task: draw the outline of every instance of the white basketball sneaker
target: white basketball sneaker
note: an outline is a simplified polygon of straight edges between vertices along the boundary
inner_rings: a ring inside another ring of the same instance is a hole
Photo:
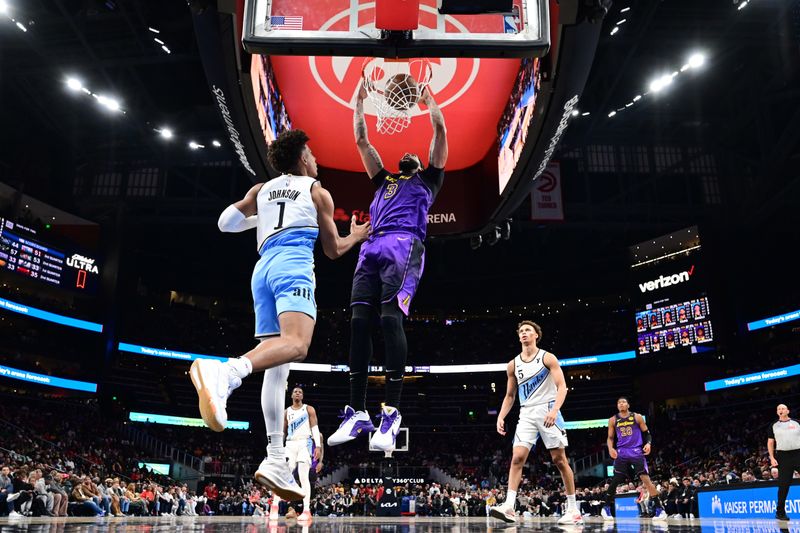
[[[559,524],[565,524],[580,525],[584,523],[583,517],[580,512],[576,509],[567,509],[557,522]]]
[[[503,505],[494,506],[490,508],[490,516],[504,521],[510,523],[516,522],[516,515],[512,507],[502,504]]]
[[[396,437],[400,429],[402,418],[397,408],[385,406],[382,410],[381,415],[381,423],[379,429],[372,438],[371,445],[376,449],[386,452],[393,451],[395,448]]]
[[[292,501],[303,499],[305,495],[305,491],[296,482],[290,470],[287,462],[283,461],[270,461],[265,458],[254,475],[255,480],[285,500]]]
[[[190,370],[190,377],[198,393],[200,413],[206,425],[214,431],[220,432],[225,429],[227,422],[227,399],[233,391],[241,385],[241,379],[233,372],[229,365],[225,364],[218,360],[206,359],[197,359],[192,364]]]
[[[375,430],[375,428],[367,412],[365,411],[356,411],[349,405],[345,407],[340,416],[343,420],[338,429],[326,439],[329,446],[334,446],[354,440],[361,434],[367,434]]]

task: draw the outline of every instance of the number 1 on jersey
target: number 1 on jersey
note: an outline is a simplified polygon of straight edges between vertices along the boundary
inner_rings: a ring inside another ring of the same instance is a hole
[[[280,210],[279,213],[278,224],[272,229],[277,230],[282,228],[285,210],[285,208],[286,202],[277,202],[277,206],[278,205]]]

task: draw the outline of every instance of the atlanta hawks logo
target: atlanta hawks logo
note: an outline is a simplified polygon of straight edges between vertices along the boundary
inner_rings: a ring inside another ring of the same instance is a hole
[[[345,107],[353,109],[362,74],[363,60],[359,58],[345,57],[321,57],[311,56],[309,60],[309,66],[313,77],[323,91],[332,99]],[[441,108],[451,104],[467,92],[477,76],[480,69],[480,58],[436,58],[430,59],[432,71],[430,88]],[[319,29],[323,31],[345,31],[349,22],[349,10],[343,10],[329,19]],[[420,26],[427,28],[435,28],[437,9],[431,6],[420,5]],[[463,33],[469,33],[466,27],[454,18],[447,15],[445,22],[448,29]],[[358,5],[358,12],[368,10],[374,12],[375,2]],[[368,99],[365,103],[365,113],[374,115],[376,111]],[[411,117],[428,113],[415,106],[410,110]],[[372,13],[367,13],[359,19],[372,20]]]

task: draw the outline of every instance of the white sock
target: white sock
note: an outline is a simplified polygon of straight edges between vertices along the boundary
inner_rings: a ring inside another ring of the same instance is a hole
[[[504,503],[505,506],[514,508],[517,492],[512,490],[508,490],[507,493],[506,499]]]
[[[577,495],[573,494],[571,495],[567,495],[567,509],[573,510],[577,510],[576,496]]]
[[[234,372],[240,379],[244,379],[252,373],[252,364],[250,360],[243,356],[242,357],[234,358],[229,359],[228,364]]]
[[[269,461],[284,461],[285,457],[283,437],[283,431],[285,404],[285,396],[290,364],[286,363],[277,367],[267,369],[264,373],[261,395],[261,402],[265,423],[269,443],[267,448]]]

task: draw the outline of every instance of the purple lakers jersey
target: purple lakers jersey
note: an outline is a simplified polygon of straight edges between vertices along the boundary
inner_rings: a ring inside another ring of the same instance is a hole
[[[370,206],[370,215],[374,235],[384,232],[399,231],[411,233],[424,241],[426,234],[428,212],[443,181],[443,170],[430,166],[425,169],[410,176],[392,174],[383,169],[372,179],[377,188],[374,198]]]
[[[615,425],[617,441],[616,449],[619,457],[626,458],[630,458],[643,457],[642,447],[643,445],[642,432],[635,418],[635,413],[631,412],[628,416],[622,418],[619,414],[615,415]]]

